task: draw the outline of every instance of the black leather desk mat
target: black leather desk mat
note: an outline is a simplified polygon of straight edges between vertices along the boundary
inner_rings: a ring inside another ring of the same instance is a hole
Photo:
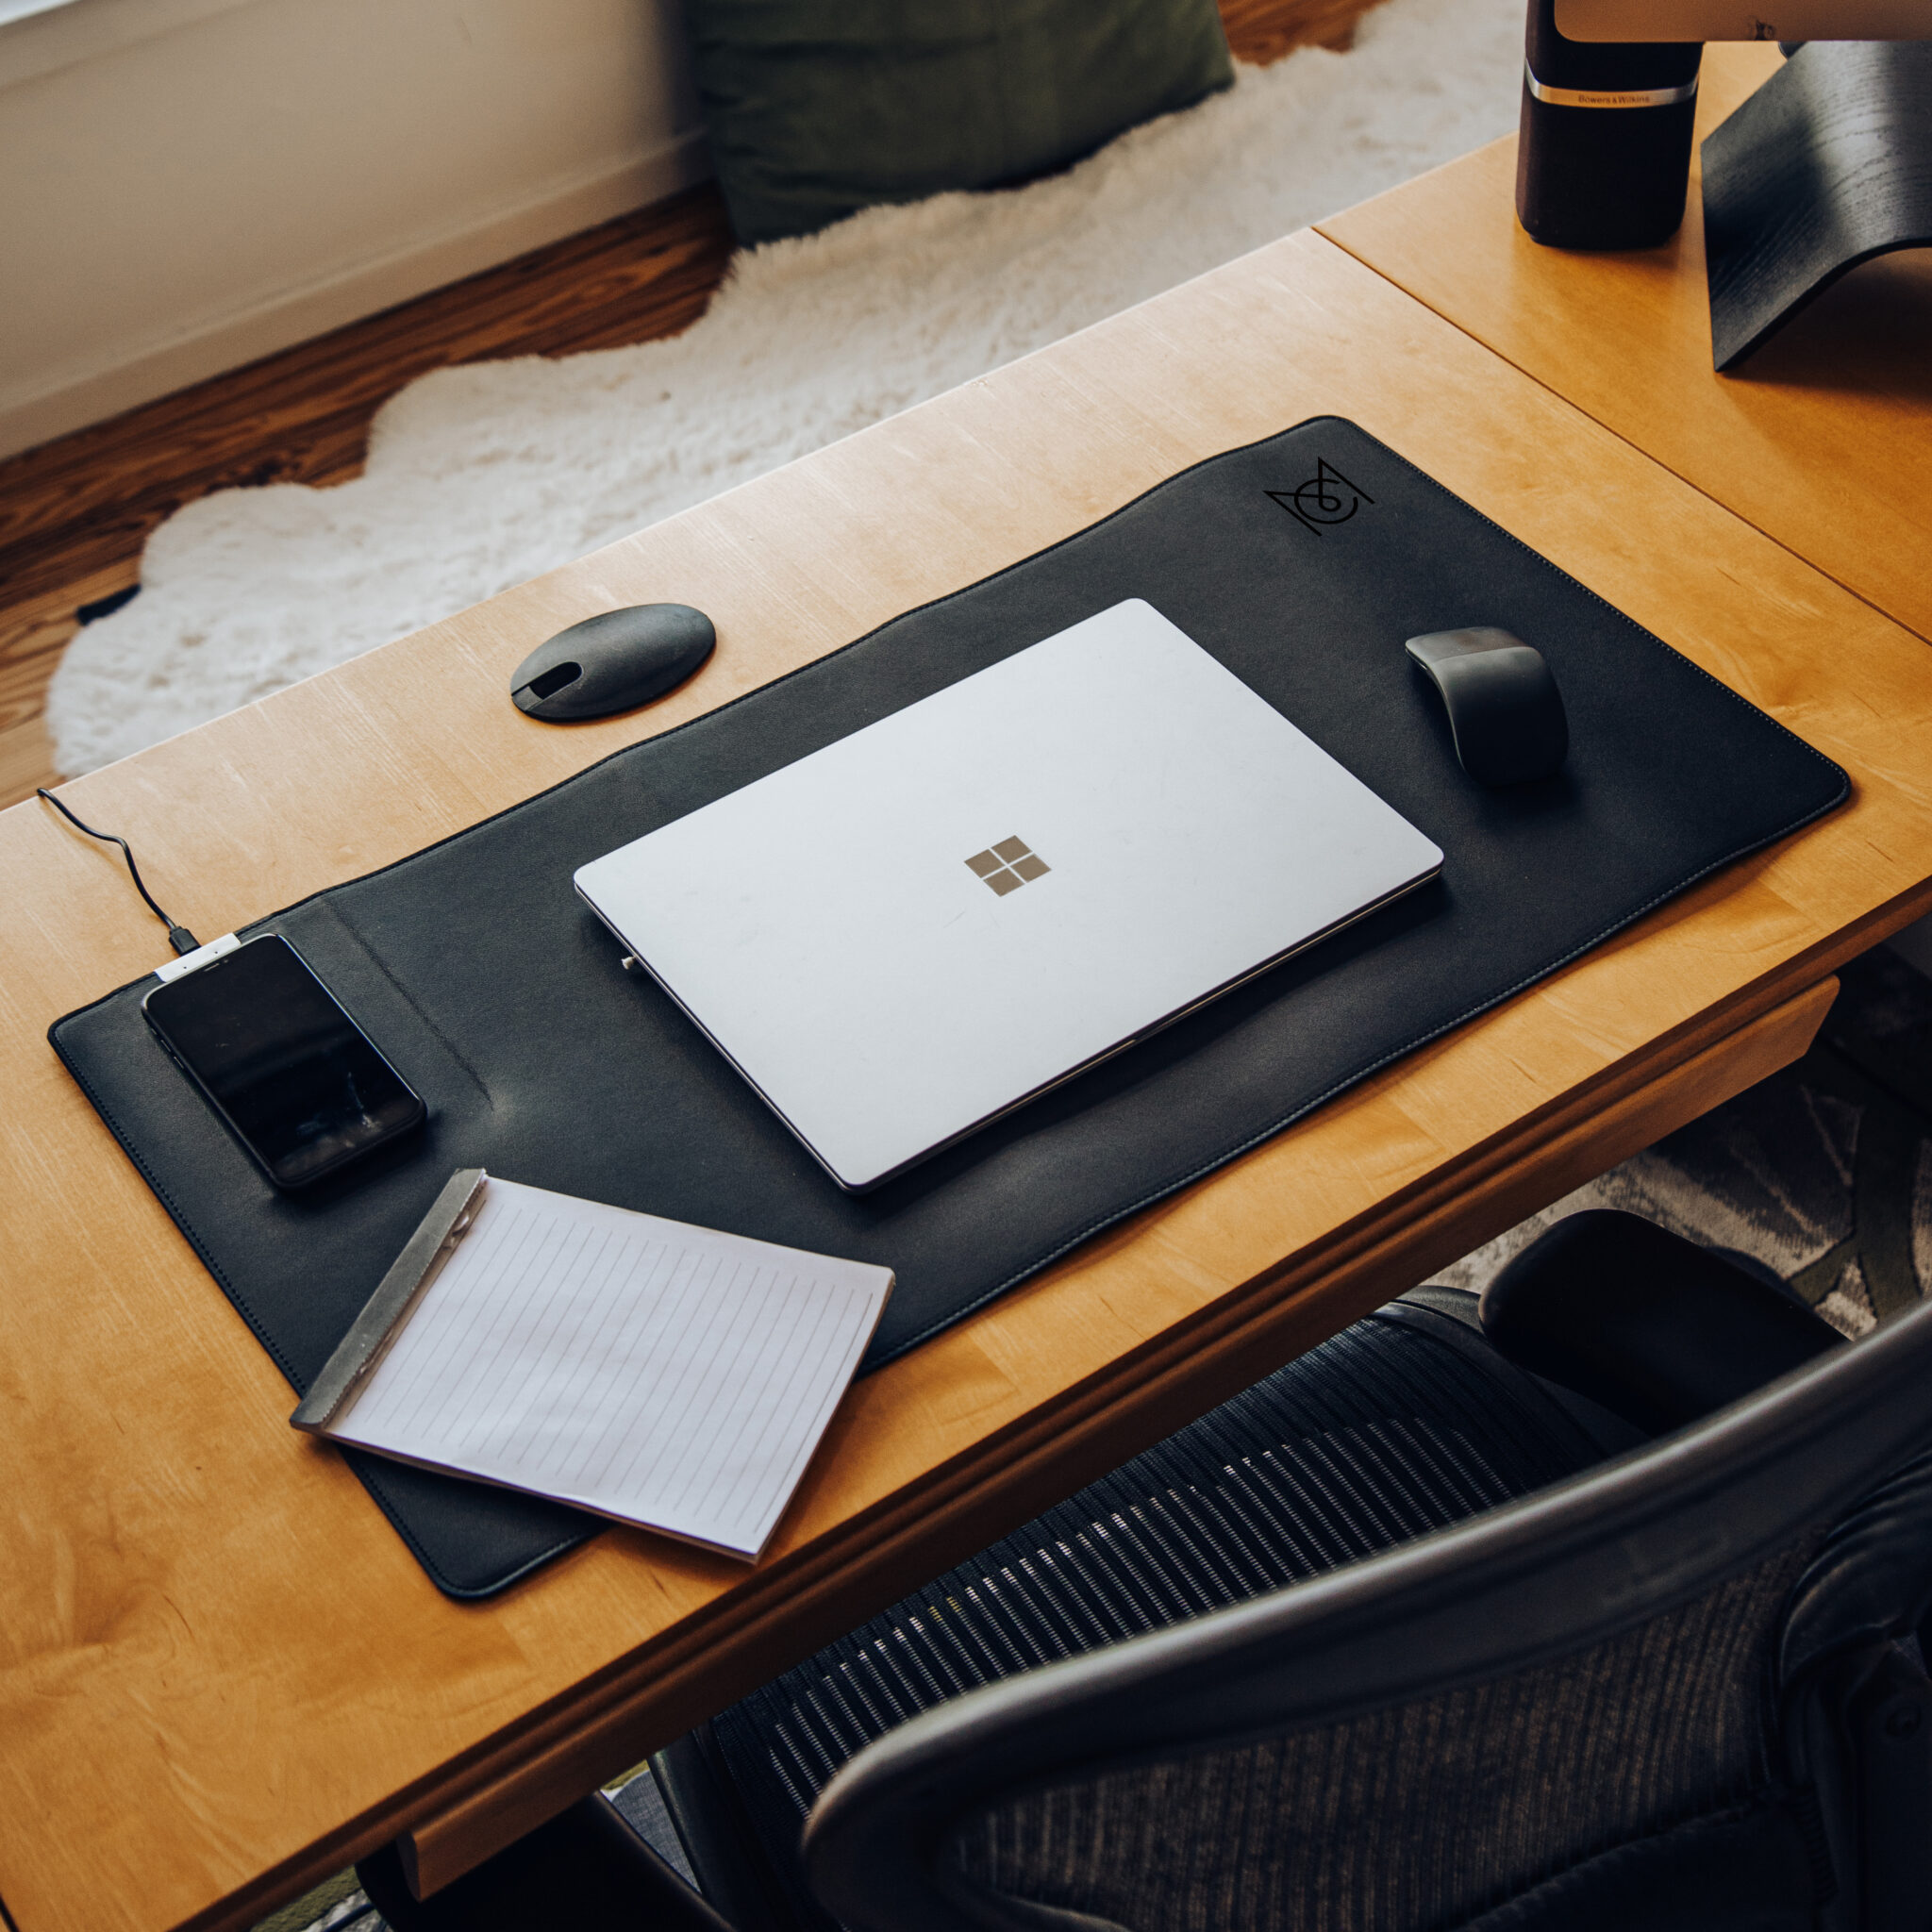
[[[1330,417],[1201,463],[1084,532],[703,717],[638,745],[448,841],[243,929],[285,932],[430,1105],[424,1136],[306,1195],[277,1196],[163,1056],[139,1012],[149,977],[55,1024],[53,1044],[295,1391],[306,1389],[453,1168],[474,1163],[530,1184],[893,1267],[899,1282],[868,1366],[908,1350],[1107,1225],[1241,1153],[1376,1068],[1529,985],[1714,868],[1802,825],[1848,795],[1839,768],[1352,425]],[[1447,855],[1440,881],[866,1197],[844,1195],[662,994],[620,969],[618,949],[573,893],[576,866],[1127,596],[1143,595],[1423,829]],[[1546,654],[1568,707],[1573,750],[1559,777],[1506,792],[1482,791],[1460,773],[1438,703],[1402,649],[1410,634],[1478,623],[1507,626]],[[358,1456],[357,1471],[440,1587],[458,1597],[488,1594],[594,1532],[595,1523],[563,1507]]]

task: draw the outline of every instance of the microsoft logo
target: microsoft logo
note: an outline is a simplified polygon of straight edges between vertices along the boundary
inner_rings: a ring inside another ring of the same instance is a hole
[[[1047,873],[1051,869],[1021,840],[1014,836],[968,858],[964,862],[997,895],[1003,896]]]

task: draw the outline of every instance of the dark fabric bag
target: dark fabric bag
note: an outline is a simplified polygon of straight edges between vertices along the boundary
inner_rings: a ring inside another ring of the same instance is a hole
[[[1067,165],[1139,122],[1189,106],[1232,80],[1231,58],[1213,0],[690,0],[687,16],[715,168],[738,238],[748,243],[812,231],[869,205],[1012,181]]]

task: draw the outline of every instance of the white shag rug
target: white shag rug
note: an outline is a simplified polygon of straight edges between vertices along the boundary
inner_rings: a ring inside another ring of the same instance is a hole
[[[292,485],[224,491],[186,508],[155,534],[143,557],[142,595],[79,632],[53,678],[47,709],[58,769],[80,774],[381,644],[975,376],[1512,129],[1518,109],[1523,0],[1389,0],[1363,19],[1352,52],[1302,49],[1266,69],[1241,67],[1233,90],[1130,133],[1067,173],[1012,192],[943,195],[917,205],[867,210],[819,235],[742,251],[707,314],[681,337],[616,350],[475,364],[428,374],[392,399],[375,420],[365,475],[332,489]]]

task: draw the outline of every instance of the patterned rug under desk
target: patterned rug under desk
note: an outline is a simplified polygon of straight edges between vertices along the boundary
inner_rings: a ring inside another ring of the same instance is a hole
[[[1555,1220],[1586,1208],[1621,1208],[1756,1263],[1790,1286],[1846,1335],[1857,1337],[1932,1289],[1932,982],[1882,946],[1843,969],[1840,992],[1809,1052],[1802,1059],[1520,1224],[1436,1277],[1442,1282],[1479,1291],[1507,1259]]]

